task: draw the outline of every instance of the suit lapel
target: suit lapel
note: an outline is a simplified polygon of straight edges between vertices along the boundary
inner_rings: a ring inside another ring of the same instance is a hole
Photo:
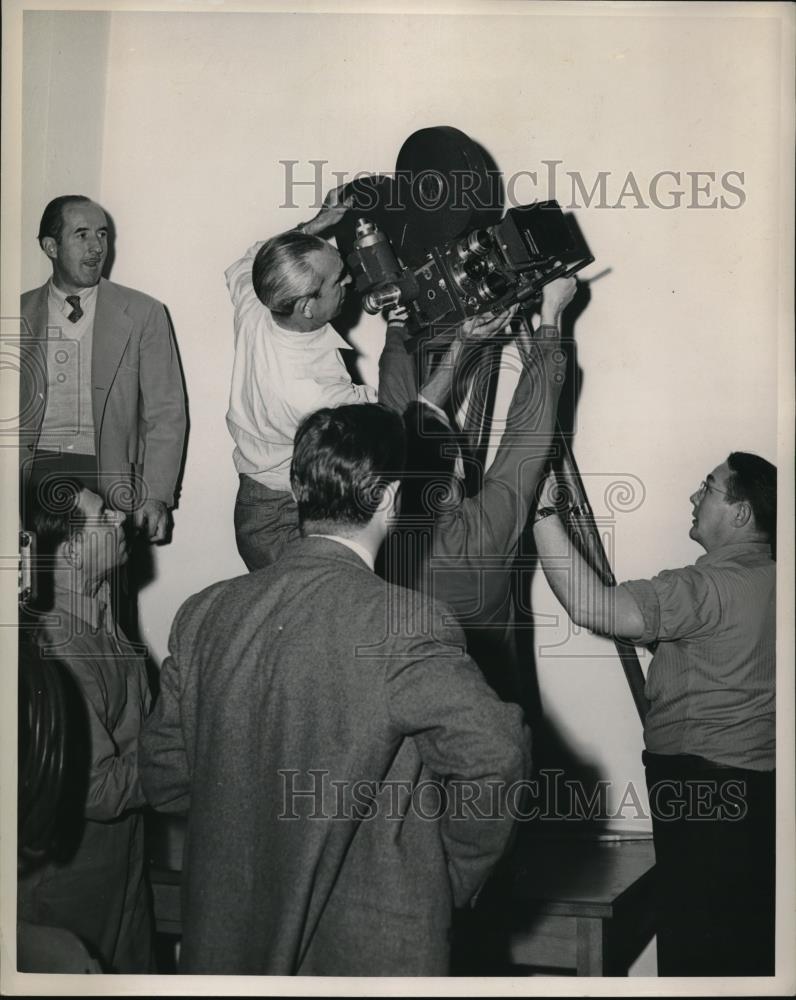
[[[45,412],[47,395],[47,327],[49,315],[48,296],[48,282],[28,297],[23,310],[20,337],[20,433],[26,436],[33,435],[28,443],[35,444]]]
[[[48,289],[49,283],[44,284],[31,297],[23,313],[22,338],[26,340],[33,339],[46,343],[46,329],[48,321]]]
[[[101,278],[98,292],[92,342],[92,384],[94,409],[95,431],[99,430],[108,394],[133,329],[133,322],[126,312],[126,301],[113,284]]]

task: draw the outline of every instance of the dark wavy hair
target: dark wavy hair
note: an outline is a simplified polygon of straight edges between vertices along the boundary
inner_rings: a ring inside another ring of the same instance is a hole
[[[70,539],[85,527],[86,519],[79,506],[84,484],[78,477],[60,474],[45,477],[27,496],[25,508],[25,523],[35,536],[35,555],[36,593],[35,610],[46,611],[52,607],[53,593],[53,568],[55,553],[61,543]]]
[[[38,239],[40,246],[44,238],[49,237],[54,238],[57,242],[60,241],[64,225],[63,210],[70,204],[92,202],[89,197],[82,195],[64,195],[51,200],[45,208],[41,218],[37,240]]]
[[[36,491],[30,496],[28,511],[31,528],[36,533],[37,552],[52,555],[60,543],[70,538],[84,526],[85,518],[79,507],[81,493],[85,487],[81,479],[70,475],[55,474],[44,479],[38,484]]]
[[[747,501],[751,506],[757,528],[765,534],[771,545],[773,554],[776,550],[777,484],[777,467],[755,454],[741,452],[733,452],[728,457],[727,462],[731,473],[727,482],[729,502]]]
[[[365,526],[373,517],[387,484],[401,478],[405,459],[405,437],[401,417],[383,405],[366,403],[319,409],[304,419],[297,430],[291,467],[291,484],[298,506],[299,522],[304,532],[335,528]]]

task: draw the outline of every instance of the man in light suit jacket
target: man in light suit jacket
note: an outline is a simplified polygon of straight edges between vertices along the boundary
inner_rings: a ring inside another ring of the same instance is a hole
[[[530,764],[528,738],[518,707],[499,701],[464,650],[464,634],[443,606],[377,578],[372,565],[394,514],[403,456],[403,429],[399,416],[377,403],[322,409],[306,418],[297,431],[291,476],[303,534],[269,567],[210,587],[187,601],[176,617],[161,674],[160,695],[140,740],[140,774],[146,798],[159,810],[189,813],[183,872],[182,973],[342,975],[444,975],[448,970],[452,909],[470,901],[508,845],[513,808]]]
[[[163,541],[168,531],[168,511],[173,505],[183,452],[186,424],[184,391],[175,342],[164,306],[145,294],[101,278],[108,251],[108,223],[103,209],[85,196],[66,195],[50,201],[43,214],[37,239],[52,265],[52,278],[43,286],[22,295],[20,430],[22,496],[51,472],[78,475],[87,487],[101,493],[112,507],[134,512],[136,524],[152,542]]]

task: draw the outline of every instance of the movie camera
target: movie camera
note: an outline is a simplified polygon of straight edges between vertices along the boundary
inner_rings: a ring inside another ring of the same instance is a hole
[[[370,175],[353,181],[341,192],[353,204],[336,229],[337,245],[349,267],[365,310],[371,314],[391,306],[406,306],[413,333],[411,351],[426,337],[434,338],[440,327],[456,327],[465,319],[487,311],[498,312],[518,302],[521,307],[512,323],[512,333],[526,341],[533,339],[528,306],[540,295],[544,285],[558,277],[572,275],[594,260],[573,218],[564,214],[555,200],[504,209],[502,175],[485,150],[458,129],[445,126],[417,130],[401,147],[393,176]],[[492,419],[504,341],[488,337],[465,366],[460,359],[458,373],[472,388],[463,410],[462,436],[472,460],[467,468],[480,467],[482,477],[466,487],[470,496],[482,480],[492,431]],[[566,521],[579,546],[608,586],[616,582],[567,438],[558,426],[552,451],[559,455],[556,470],[561,488],[574,499]],[[616,648],[641,721],[648,711],[644,677],[634,645],[615,638]],[[434,342],[420,363],[428,364]]]
[[[411,305],[418,326],[426,326],[442,322],[455,323],[488,310],[498,312],[514,304],[538,298],[543,286],[557,277],[571,275],[593,261],[593,257],[579,248],[557,202],[550,201],[508,210],[504,220],[495,226],[477,229],[451,244],[430,248],[425,261],[417,268],[403,267],[387,237],[374,222],[361,218],[357,221],[355,247],[346,259],[365,310],[373,315],[388,306]]]
[[[408,138],[399,155],[395,178],[372,177],[352,183],[346,193],[353,201],[350,223],[337,238],[365,311],[374,314],[392,306],[407,306],[414,330],[442,325],[452,326],[486,311],[499,312],[517,303],[530,303],[539,298],[544,285],[558,277],[572,275],[594,260],[572,217],[565,215],[555,200],[510,208],[502,217],[502,195],[494,183],[497,172],[489,168],[487,154],[462,132],[445,126],[421,130]],[[396,198],[396,177],[405,180],[409,197]],[[429,208],[429,189],[439,195]],[[420,187],[412,181],[419,176]]]

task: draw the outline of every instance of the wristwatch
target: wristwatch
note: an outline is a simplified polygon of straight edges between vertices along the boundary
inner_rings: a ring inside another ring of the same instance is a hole
[[[559,513],[558,508],[551,506],[546,506],[538,509],[534,518],[533,523],[534,525],[544,519],[548,517]]]

